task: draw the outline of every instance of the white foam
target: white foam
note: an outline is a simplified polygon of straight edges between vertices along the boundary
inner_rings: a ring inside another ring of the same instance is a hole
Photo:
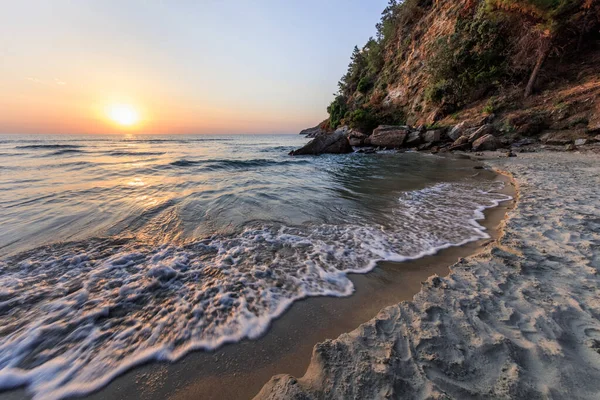
[[[468,183],[439,185],[403,195],[390,215],[390,222],[386,227],[354,224],[303,227],[265,226],[250,228],[235,236],[215,237],[183,246],[167,245],[155,247],[134,240],[123,244],[108,238],[39,249],[0,263],[0,305],[5,311],[0,318],[0,389],[25,386],[35,399],[55,399],[88,393],[102,386],[131,367],[150,360],[176,360],[191,350],[216,348],[224,344],[263,335],[272,320],[282,314],[294,301],[311,296],[349,296],[354,289],[348,273],[367,273],[381,260],[401,261],[423,257],[445,248],[488,237],[478,220],[483,218],[483,210],[510,198],[497,193],[493,184],[481,191]]]

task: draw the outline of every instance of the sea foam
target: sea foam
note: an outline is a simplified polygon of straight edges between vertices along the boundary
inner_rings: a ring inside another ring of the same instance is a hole
[[[299,226],[269,225],[250,226],[235,235],[211,237],[180,245],[169,243],[157,246],[133,239],[102,238],[39,248],[4,260],[0,266],[0,390],[25,386],[35,399],[55,399],[85,394],[97,389],[132,367],[151,360],[174,361],[192,350],[217,348],[225,343],[257,338],[266,332],[272,320],[283,313],[294,301],[311,296],[349,296],[354,289],[348,273],[368,273],[380,260],[403,261],[433,254],[441,249],[488,237],[484,228],[476,221],[483,218],[483,210],[510,198],[497,192],[499,183],[442,183],[426,189],[404,193],[389,216],[390,223],[386,227],[356,224]]]

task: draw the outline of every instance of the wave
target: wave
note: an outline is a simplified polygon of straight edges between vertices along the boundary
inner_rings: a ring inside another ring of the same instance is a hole
[[[77,149],[78,148],[65,148],[58,150],[51,153],[47,154],[47,156],[52,156],[68,154],[73,154],[86,153],[85,151]]]
[[[152,156],[163,155],[166,153],[164,152],[145,152],[125,151],[110,151],[106,153],[107,155],[116,156]]]
[[[233,160],[232,159],[200,160],[192,160],[182,159],[170,163],[169,166],[182,167],[188,167],[201,165],[208,170],[231,169],[246,169],[260,167],[294,164],[308,164],[309,160],[287,160],[279,161],[268,159]]]
[[[495,192],[499,187],[491,183],[484,187],[455,182],[403,194],[390,216],[390,227],[353,224],[291,227],[273,224],[250,226],[236,235],[214,236],[183,245],[167,244],[157,246],[133,239],[104,238],[44,247],[14,256],[0,262],[0,390],[25,386],[35,399],[55,399],[91,393],[132,367],[151,360],[173,361],[196,349],[215,349],[225,343],[257,338],[266,332],[271,321],[279,316],[295,301],[311,296],[348,296],[355,290],[347,274],[369,272],[379,260],[402,261],[433,254],[441,249],[489,237],[478,221],[484,217],[483,210],[511,198]]]
[[[19,149],[39,149],[43,150],[54,149],[73,149],[80,148],[83,146],[68,144],[41,144],[37,145],[25,145],[17,146],[14,148]]]

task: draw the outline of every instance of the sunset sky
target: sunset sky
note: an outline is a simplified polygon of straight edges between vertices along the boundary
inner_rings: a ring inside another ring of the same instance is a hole
[[[142,133],[292,133],[317,123],[326,117],[326,106],[332,99],[339,79],[346,69],[353,46],[363,44],[375,31],[375,25],[388,0],[311,0],[305,1],[259,0],[193,0],[150,1],[132,0],[22,0],[16,1],[0,0],[0,133],[111,133],[131,130]]]

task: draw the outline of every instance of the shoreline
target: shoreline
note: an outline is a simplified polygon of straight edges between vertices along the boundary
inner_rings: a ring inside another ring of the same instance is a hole
[[[461,258],[480,253],[489,242],[498,238],[505,215],[514,204],[515,192],[508,178],[493,171],[477,171],[494,175],[494,179],[505,181],[503,193],[511,195],[513,200],[503,201],[498,206],[484,210],[485,219],[478,221],[492,237],[441,250],[437,254],[399,263],[393,262],[380,262],[376,268],[367,274],[350,274],[356,291],[352,296],[343,298],[321,297],[308,298],[294,303],[282,316],[273,322],[267,334],[256,340],[246,340],[225,346],[213,352],[192,352],[176,363],[151,363],[136,368],[113,380],[110,384],[85,398],[90,399],[112,398],[123,399],[138,395],[148,399],[160,399],[165,398],[186,400],[199,398],[208,399],[246,399],[254,397],[273,375],[284,373],[298,375],[303,373],[309,364],[313,345],[353,330],[376,315],[382,308],[410,299],[421,290],[422,283],[434,275],[445,276],[450,272],[449,266]]]
[[[274,376],[254,399],[381,398],[570,398],[595,399],[600,389],[600,305],[596,293],[600,280],[596,249],[600,242],[598,205],[600,198],[595,194],[600,168],[597,157],[589,155],[540,153],[521,155],[517,158],[498,157],[498,153],[486,153],[477,159],[515,181],[517,205],[505,220],[503,234],[482,252],[454,264],[448,277],[431,279],[413,299],[384,309],[374,318],[353,331],[315,345],[310,365],[300,378],[284,375]]]

